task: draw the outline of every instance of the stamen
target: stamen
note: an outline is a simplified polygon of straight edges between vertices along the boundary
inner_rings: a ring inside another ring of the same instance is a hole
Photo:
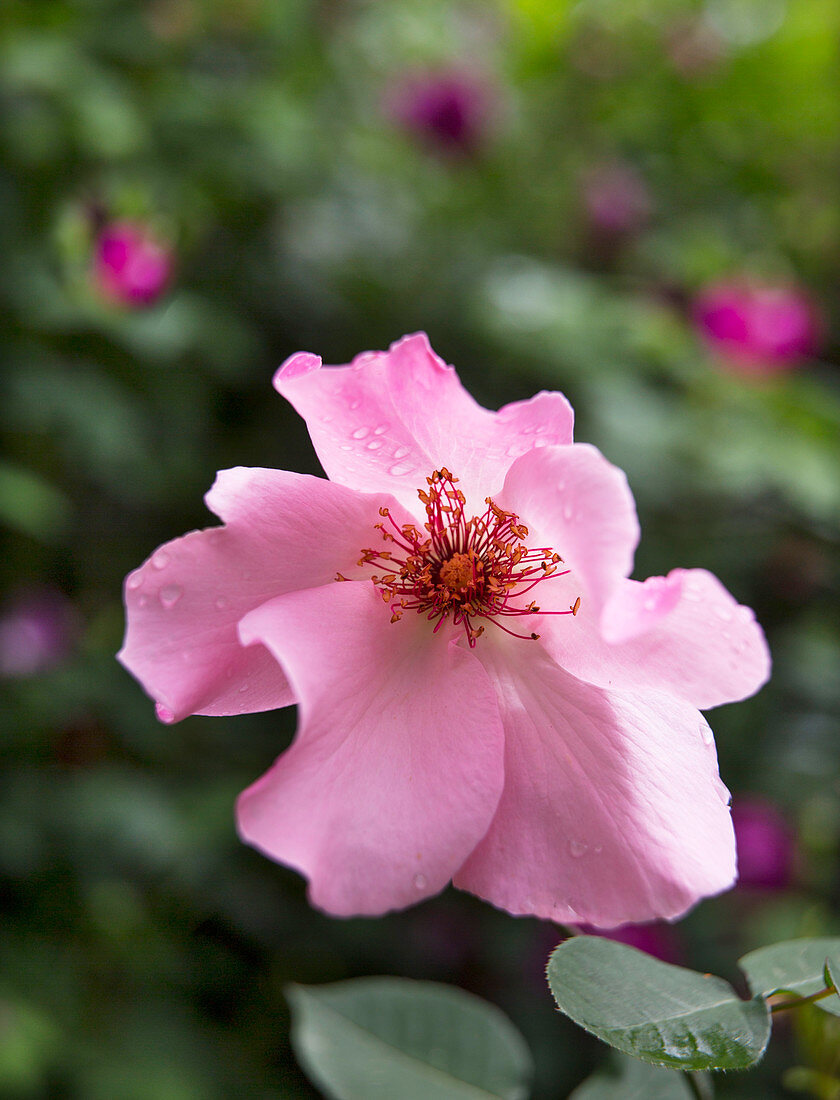
[[[456,486],[458,480],[444,466],[426,479],[427,488],[417,491],[427,516],[421,532],[414,524],[397,525],[386,506],[378,510],[385,522],[373,525],[384,541],[394,549],[363,548],[358,564],[385,570],[370,577],[391,610],[391,623],[399,621],[406,609],[425,614],[435,633],[447,622],[463,626],[470,648],[484,632],[484,625],[473,625],[476,619],[486,620],[513,637],[537,641],[539,633],[518,634],[501,623],[500,617],[543,615],[576,615],[580,605],[580,596],[568,610],[544,611],[532,600],[523,604],[518,600],[545,580],[569,575],[569,569],[557,571],[563,560],[552,548],[527,548],[528,529],[514,513],[504,511],[489,497],[485,499],[486,509],[480,516],[465,518],[466,497]],[[347,579],[339,573],[335,580]]]

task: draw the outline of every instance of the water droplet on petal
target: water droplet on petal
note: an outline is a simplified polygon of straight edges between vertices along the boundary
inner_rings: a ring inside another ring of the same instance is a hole
[[[570,521],[574,518],[574,511],[571,505],[568,504],[563,507],[563,516],[565,520]]]
[[[154,568],[160,570],[164,569],[169,564],[171,559],[169,553],[164,550],[159,550],[152,556],[151,563]]]
[[[366,445],[366,449],[373,451],[380,449],[383,445],[383,441],[376,439],[371,439]]]
[[[355,410],[359,408],[361,404],[361,399],[354,399],[349,402],[348,406],[350,410]]]
[[[421,890],[425,889],[427,885],[427,879],[425,875],[419,873],[414,876],[413,882],[416,889]]]
[[[373,430],[373,434],[378,436],[384,434],[388,430],[389,426],[386,422],[377,426]]]
[[[397,477],[406,475],[412,473],[415,469],[414,465],[405,463],[398,463],[390,467],[389,474]]]
[[[159,592],[159,599],[162,606],[166,609],[172,608],[181,598],[183,594],[183,590],[178,584],[169,584],[161,588]]]
[[[588,846],[585,842],[575,839],[570,839],[568,846],[570,854],[575,858],[581,858],[588,850]]]
[[[227,599],[223,596],[219,596],[215,601],[215,606],[218,610],[222,610],[227,607],[228,603]]]
[[[593,850],[595,854],[599,854],[603,852],[603,845],[596,845]]]
[[[138,605],[140,608],[144,608],[148,605],[149,601],[149,597],[145,594],[141,594],[138,599]]]
[[[394,451],[393,456],[394,460],[398,460],[403,458],[410,453],[410,448],[406,446],[400,446]]]
[[[243,694],[248,691],[249,687],[248,683],[244,681],[244,683],[240,685],[239,690],[238,688],[240,694]]]
[[[127,579],[127,588],[132,591],[136,590],[142,586],[144,578],[142,572],[138,570],[129,575]]]
[[[733,617],[732,612],[730,609],[724,606],[717,606],[715,609],[715,613],[719,619],[725,622],[731,621]]]
[[[366,438],[370,433],[369,429],[365,427],[361,427],[356,429],[352,432],[352,438],[359,440]]]
[[[700,731],[703,742],[707,745],[712,745],[714,740],[712,731],[708,724],[703,720],[700,724]]]
[[[162,723],[169,724],[173,723],[175,720],[175,714],[161,703],[156,703],[155,708],[156,716]]]

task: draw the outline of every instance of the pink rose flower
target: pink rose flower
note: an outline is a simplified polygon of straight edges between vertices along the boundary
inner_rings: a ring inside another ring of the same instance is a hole
[[[154,238],[143,225],[126,221],[119,221],[106,226],[99,235],[95,245],[94,262],[94,277],[97,287],[106,298],[125,306],[140,307],[151,305],[160,297],[168,286],[172,271],[172,259],[170,251]]]
[[[713,351],[729,365],[746,373],[767,374],[790,369],[816,353],[819,342],[819,322],[813,303],[797,288],[781,285],[766,285],[743,282],[720,282],[712,285],[702,292],[694,306],[694,318],[701,335]]]
[[[770,667],[766,643],[753,617],[705,570],[678,570],[642,583],[628,579],[640,530],[626,477],[589,445],[572,443],[573,412],[562,394],[545,392],[492,413],[476,404],[421,333],[341,367],[323,368],[314,354],[295,354],[276,372],[275,385],[304,418],[328,480],[278,470],[238,468],[221,472],[206,499],[225,526],[193,532],[162,547],[126,579],[127,635],[119,658],[152,695],[165,722],[192,714],[227,715],[299,704],[299,728],[294,744],[237,802],[238,827],[244,840],[308,877],[312,904],[336,915],[378,914],[438,893],[450,880],[511,912],[603,927],[682,914],[701,897],[729,888],[735,876],[735,840],[711,731],[698,710],[745,697],[764,683]]]

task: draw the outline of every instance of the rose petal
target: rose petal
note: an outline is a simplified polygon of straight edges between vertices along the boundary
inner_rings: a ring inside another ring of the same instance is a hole
[[[750,608],[740,605],[714,575],[704,570],[674,570],[658,580],[665,583],[658,590],[662,600],[653,612],[643,606],[649,582],[621,581],[604,612],[607,637],[627,638],[611,644],[602,636],[597,618],[584,603],[575,619],[543,617],[532,621],[545,647],[559,664],[579,678],[609,689],[660,690],[677,695],[703,710],[753,695],[770,677],[770,657],[765,637]],[[680,596],[673,607],[669,606],[677,590]]]
[[[533,914],[558,921],[611,927],[624,922],[678,917],[701,898],[728,888],[735,877],[735,846],[726,790],[719,778],[712,735],[699,713],[686,703],[661,694],[610,693],[582,683],[556,666],[538,644],[507,639],[475,649],[497,687],[505,730],[505,786],[494,820],[485,837],[454,878],[456,884],[515,914]]]
[[[433,352],[424,333],[418,333],[393,344],[389,352],[365,353],[348,366],[320,369],[321,359],[303,352],[290,358],[275,374],[274,385],[306,420],[319,460],[330,479],[350,487],[390,492],[408,508],[418,513],[417,491],[433,471],[445,465],[461,482],[460,487],[480,512],[485,498],[499,491],[511,459],[537,446],[572,441],[573,413],[566,399],[558,393],[542,393],[528,401],[507,405],[496,414],[480,407],[462,386],[456,373]]]
[[[541,584],[533,596],[542,607],[566,606],[579,595],[587,610],[599,609],[614,588],[631,570],[639,529],[633,500],[624,473],[611,464],[593,447],[581,443],[534,450],[513,461],[497,502],[500,507],[516,513],[530,531],[524,542],[530,547],[547,547],[560,554],[571,576],[561,581],[555,579]],[[552,599],[552,588],[562,586],[562,598]]]
[[[227,526],[193,532],[160,548],[126,580],[127,632],[119,658],[161,705],[167,721],[177,721],[191,713],[226,715],[278,708],[294,702],[294,695],[276,661],[265,649],[241,647],[236,624],[248,611],[284,591],[328,583],[340,569],[352,575],[360,550],[375,540],[379,506],[396,506],[390,497],[357,493],[315,477],[265,469],[237,468],[220,472],[205,500]]]
[[[629,641],[651,630],[679,604],[682,594],[682,574],[675,572],[666,577],[651,577],[642,582],[626,580],[618,586],[607,603],[601,617],[601,632],[606,641],[613,644]]]
[[[242,838],[273,858],[297,869],[309,878],[312,903],[335,915],[376,914],[411,904],[442,889],[486,830],[496,806],[503,782],[501,722],[489,678],[472,652],[453,644],[420,616],[410,615],[391,625],[388,610],[370,583],[348,582],[283,595],[252,611],[240,624],[243,643],[263,642],[284,666],[300,700],[300,728],[294,744],[269,771],[239,798],[238,819]]]

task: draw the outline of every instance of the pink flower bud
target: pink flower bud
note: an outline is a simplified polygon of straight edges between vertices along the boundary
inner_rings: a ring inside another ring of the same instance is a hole
[[[93,266],[95,284],[104,297],[120,305],[136,308],[152,305],[165,291],[172,273],[172,257],[169,249],[152,236],[144,225],[127,221],[120,221],[106,225],[100,233],[95,244]]]
[[[795,853],[793,837],[789,825],[776,807],[764,799],[747,797],[733,800],[732,815],[736,838],[738,873],[738,882],[741,887],[780,891],[790,886],[794,876]]]
[[[591,170],[585,177],[582,196],[585,210],[591,228],[600,234],[611,237],[626,237],[642,230],[649,219],[651,207],[650,195],[642,177],[630,166],[619,161],[601,165]]]
[[[486,137],[490,111],[490,96],[486,85],[473,75],[455,71],[439,71],[409,76],[392,91],[387,111],[396,122],[437,152],[449,155],[471,155],[477,151]]]
[[[791,369],[816,352],[819,343],[820,323],[814,304],[798,288],[781,284],[757,284],[746,282],[719,282],[705,289],[697,299],[694,309],[695,322],[704,340],[722,361],[733,369],[753,374],[767,374]]]
[[[72,607],[63,595],[49,588],[22,593],[7,604],[0,615],[0,677],[12,678],[33,676],[46,671],[59,664],[68,654],[77,626]]]

